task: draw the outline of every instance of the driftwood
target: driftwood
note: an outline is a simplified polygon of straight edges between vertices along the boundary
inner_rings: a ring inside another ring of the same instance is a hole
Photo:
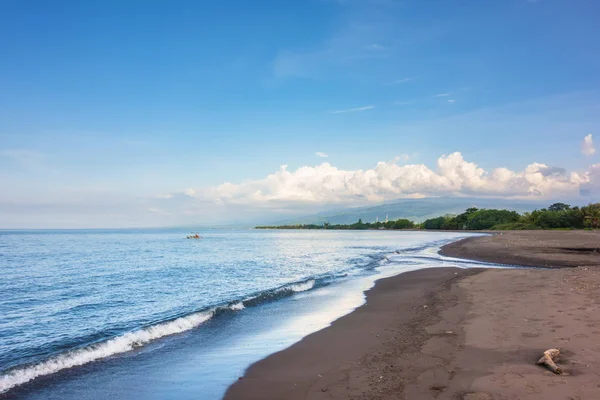
[[[563,373],[562,369],[555,364],[555,360],[557,359],[561,352],[557,349],[549,349],[544,352],[542,357],[538,360],[537,365],[543,365],[551,371],[556,374],[561,374]]]

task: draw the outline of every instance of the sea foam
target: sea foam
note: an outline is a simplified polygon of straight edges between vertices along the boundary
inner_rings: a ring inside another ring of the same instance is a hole
[[[195,328],[213,317],[215,310],[200,312],[127,333],[103,342],[63,353],[40,363],[24,367],[20,367],[0,376],[0,394],[12,388],[30,381],[39,377],[52,374],[62,370],[82,365],[118,354],[127,352],[160,338],[179,333]],[[240,310],[234,306],[231,310]]]
[[[315,285],[315,280],[311,279],[306,281],[286,285],[245,300],[233,302],[226,306],[221,306],[205,311],[195,313],[124,334],[102,342],[63,353],[36,364],[16,368],[0,376],[0,393],[4,393],[12,388],[40,377],[48,375],[67,369],[79,366],[115,355],[131,351],[152,341],[158,339],[190,330],[199,326],[220,312],[233,311],[240,311],[246,308],[246,305],[252,305],[287,295],[312,289]]]

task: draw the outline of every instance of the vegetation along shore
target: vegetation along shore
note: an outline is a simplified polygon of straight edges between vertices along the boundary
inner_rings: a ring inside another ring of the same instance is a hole
[[[419,223],[406,219],[400,219],[388,221],[364,222],[360,218],[355,224],[331,224],[327,222],[320,224],[279,225],[271,226],[257,226],[256,229],[318,229],[361,230],[374,229],[387,230],[414,229],[439,230],[527,230],[550,229],[583,229],[587,228],[596,229],[600,228],[600,203],[594,203],[583,207],[573,206],[563,203],[554,203],[547,208],[539,209],[521,214],[515,211],[506,210],[469,208],[459,215],[447,215],[429,219]]]

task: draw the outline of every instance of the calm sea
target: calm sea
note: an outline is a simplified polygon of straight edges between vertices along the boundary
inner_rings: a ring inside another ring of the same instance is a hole
[[[475,263],[446,259],[437,255],[438,246],[468,235],[453,233],[364,231],[244,231],[208,230],[200,233],[204,238],[200,240],[185,240],[187,232],[172,230],[0,231],[0,391],[3,397],[38,399],[102,399],[107,398],[138,399],[218,399],[249,364],[325,326],[364,302],[363,292],[380,277],[420,268],[446,266],[469,266]]]

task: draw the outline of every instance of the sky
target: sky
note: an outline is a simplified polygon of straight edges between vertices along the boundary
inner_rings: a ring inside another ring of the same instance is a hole
[[[277,216],[308,214],[326,209],[379,204],[401,198],[456,196],[562,200],[585,203],[600,199],[600,51],[600,3],[595,0],[312,0],[266,1],[0,0],[0,228],[70,228],[208,225],[270,220]]]

